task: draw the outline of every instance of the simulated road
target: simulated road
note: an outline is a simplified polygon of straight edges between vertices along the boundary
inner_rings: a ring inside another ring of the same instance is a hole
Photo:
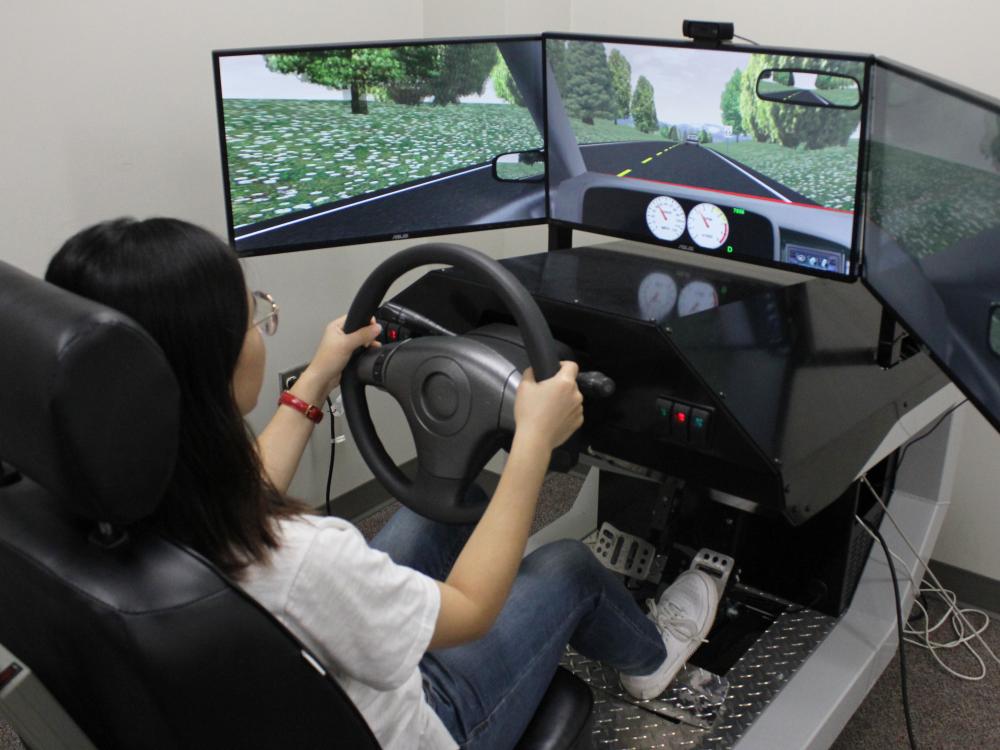
[[[581,150],[588,170],[630,178],[650,180],[809,205],[817,205],[813,200],[750,168],[701,145],[660,141],[642,141],[582,146]]]
[[[501,182],[494,178],[488,164],[447,175],[437,175],[421,182],[407,184],[333,203],[236,229],[236,248],[241,252],[275,248],[314,246],[374,235],[385,236],[421,233],[435,230],[483,223],[485,217],[492,215],[490,223],[521,221],[544,217],[544,182]],[[542,215],[536,218],[512,208],[507,218],[497,218],[497,213],[519,201],[528,201],[535,198]]]

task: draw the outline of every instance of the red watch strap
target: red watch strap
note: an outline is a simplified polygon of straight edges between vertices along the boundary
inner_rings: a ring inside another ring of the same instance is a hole
[[[288,406],[300,412],[313,422],[317,424],[321,422],[323,417],[323,412],[319,407],[309,404],[286,390],[281,393],[278,400],[278,404]]]

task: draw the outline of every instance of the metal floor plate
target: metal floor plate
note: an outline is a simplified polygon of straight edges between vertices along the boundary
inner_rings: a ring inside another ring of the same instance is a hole
[[[562,665],[589,684],[594,692],[594,730],[596,747],[609,750],[654,749],[717,750],[733,747],[835,625],[835,618],[810,610],[789,610],[782,613],[735,665],[721,678],[689,665],[660,698],[649,701],[636,701],[623,691],[615,671],[570,650],[564,656]]]

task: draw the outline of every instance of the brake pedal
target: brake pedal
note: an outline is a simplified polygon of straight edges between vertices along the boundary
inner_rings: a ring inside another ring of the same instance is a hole
[[[703,548],[697,552],[690,565],[690,570],[700,570],[711,576],[716,582],[720,595],[725,591],[726,586],[734,567],[734,559],[730,557],[706,548]]]
[[[651,576],[656,558],[656,549],[653,544],[637,536],[620,531],[606,521],[598,531],[594,552],[605,567],[634,579],[645,580],[655,577]]]

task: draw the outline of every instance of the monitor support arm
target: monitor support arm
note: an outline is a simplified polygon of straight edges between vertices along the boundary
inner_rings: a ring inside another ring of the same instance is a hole
[[[902,330],[893,312],[887,307],[883,305],[882,309],[876,354],[876,362],[882,369],[888,369],[899,363],[901,359],[902,342],[906,334]]]

